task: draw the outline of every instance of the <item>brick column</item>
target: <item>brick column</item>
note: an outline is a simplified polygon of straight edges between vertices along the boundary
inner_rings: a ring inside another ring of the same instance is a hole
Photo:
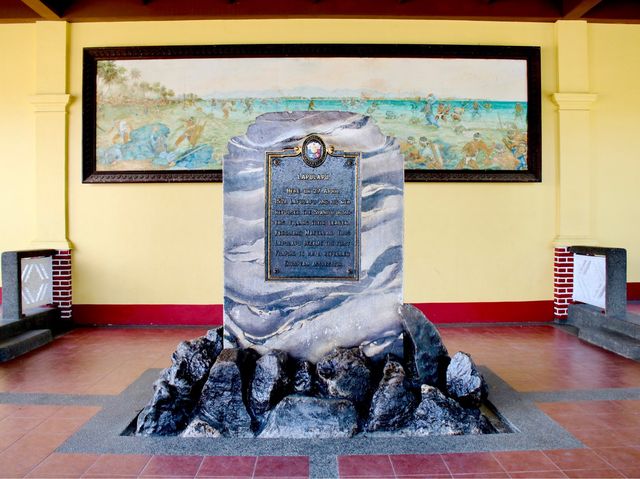
[[[53,258],[53,299],[54,303],[60,310],[61,320],[69,322],[72,318],[72,288],[71,265],[71,250],[58,250],[57,254]]]
[[[573,290],[573,267],[574,263],[573,254],[569,251],[568,247],[556,247],[554,251],[554,318],[557,320],[566,320],[568,315],[568,305],[571,303]]]

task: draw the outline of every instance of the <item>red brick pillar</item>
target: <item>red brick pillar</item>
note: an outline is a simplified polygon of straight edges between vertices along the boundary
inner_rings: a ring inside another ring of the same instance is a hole
[[[69,321],[72,319],[72,291],[71,254],[71,250],[58,250],[57,254],[53,258],[53,299],[54,303],[60,310],[62,320]]]
[[[554,318],[557,320],[566,320],[568,313],[568,305],[572,302],[573,286],[573,268],[574,264],[573,255],[567,247],[556,247],[554,253]]]

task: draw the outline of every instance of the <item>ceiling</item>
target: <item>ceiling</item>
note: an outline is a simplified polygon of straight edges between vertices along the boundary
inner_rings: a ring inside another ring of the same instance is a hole
[[[0,0],[0,23],[32,22],[42,20],[65,20],[69,22],[106,21],[125,21],[246,18],[302,18],[306,17],[325,18],[386,18],[532,21],[553,22],[560,19],[580,19],[592,22],[623,23],[640,23],[640,0]]]

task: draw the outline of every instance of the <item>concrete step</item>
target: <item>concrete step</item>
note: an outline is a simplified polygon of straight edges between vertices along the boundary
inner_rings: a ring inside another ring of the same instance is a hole
[[[2,318],[0,321],[0,341],[8,339],[21,333],[29,329],[29,324],[22,319],[8,319]]]
[[[26,353],[51,342],[53,337],[50,329],[39,329],[37,330],[32,330],[21,333],[13,337],[6,339],[0,341],[0,362],[7,361]]]
[[[60,313],[58,308],[47,307],[43,308],[36,308],[29,310],[25,316],[21,318],[0,318],[0,341],[16,335],[28,330],[43,329],[51,329],[56,334],[62,331],[57,331],[64,326],[60,320]]]
[[[36,308],[29,311],[24,318],[28,325],[28,329],[48,329],[55,330],[56,326],[58,326],[60,322],[59,317],[60,314],[58,308],[45,307],[43,308]]]
[[[579,330],[578,337],[590,343],[630,359],[640,360],[640,340],[628,336],[605,328],[598,328],[584,327]]]
[[[589,305],[581,304],[569,305],[569,311],[567,323],[580,329],[587,328],[603,328],[635,339],[640,341],[640,322],[637,315],[627,314],[625,318],[617,318],[607,317],[601,313],[600,309]]]

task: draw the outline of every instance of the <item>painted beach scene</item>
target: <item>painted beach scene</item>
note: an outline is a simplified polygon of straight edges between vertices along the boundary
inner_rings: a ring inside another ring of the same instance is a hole
[[[118,60],[100,60],[97,64],[96,93],[96,166],[98,171],[220,170],[229,139],[243,135],[260,114],[280,111],[348,111],[370,116],[384,134],[398,139],[407,169],[442,170],[480,170],[515,171],[527,169],[527,61],[513,59],[419,58],[182,58]]]

